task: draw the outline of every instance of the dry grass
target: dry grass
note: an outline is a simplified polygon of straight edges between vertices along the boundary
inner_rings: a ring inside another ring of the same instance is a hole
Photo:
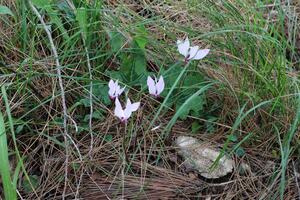
[[[122,157],[123,129],[120,125],[107,123],[99,125],[101,134],[95,140],[92,159],[88,158],[89,144],[89,138],[83,135],[79,137],[75,141],[85,158],[86,158],[82,164],[75,155],[70,158],[71,165],[68,170],[71,175],[68,190],[68,194],[71,199],[76,192],[76,185],[80,173],[84,173],[84,177],[80,187],[80,196],[84,199],[120,199],[123,193],[125,199],[191,199],[195,198],[232,199],[257,199],[263,195],[270,197],[275,193],[279,183],[277,180],[271,187],[269,184],[274,173],[275,168],[278,164],[272,155],[266,153],[271,151],[264,149],[267,144],[262,143],[260,147],[252,147],[246,148],[247,154],[241,158],[235,157],[235,168],[233,173],[228,176],[216,181],[207,180],[200,176],[195,171],[188,171],[183,167],[181,158],[177,154],[174,145],[167,145],[162,148],[152,149],[151,144],[157,139],[159,132],[143,135],[142,132],[138,132],[135,138],[131,138],[131,142],[126,148],[127,163],[126,168],[126,176],[122,178],[121,171],[123,159]],[[19,138],[19,143],[22,150],[28,156],[26,160],[26,165],[29,173],[40,175],[40,185],[35,189],[40,199],[60,199],[63,187],[63,183],[59,183],[65,173],[62,167],[64,160],[64,153],[53,141],[49,140],[42,136],[39,137]],[[285,199],[294,199],[298,194],[295,180],[299,175],[294,173],[292,166],[289,166],[288,175],[288,193]],[[174,128],[172,133],[174,137],[184,134],[189,131],[180,126]],[[204,138],[200,135],[198,138],[207,141],[214,141],[218,140],[216,135]],[[33,193],[22,193],[23,198],[28,199],[36,199]],[[114,135],[113,140],[108,142],[103,140],[103,135],[110,134]],[[157,156],[161,153],[160,161],[156,162]],[[125,188],[121,188],[123,180]],[[48,130],[51,132],[58,132],[54,130]],[[220,133],[221,138],[225,133]],[[150,153],[150,159],[146,160]],[[215,145],[216,141],[211,144]]]

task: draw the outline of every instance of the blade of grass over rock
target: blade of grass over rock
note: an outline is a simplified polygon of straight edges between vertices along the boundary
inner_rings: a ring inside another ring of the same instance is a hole
[[[216,168],[220,160],[225,154],[227,150],[230,140],[230,136],[233,136],[238,127],[239,126],[240,126],[242,122],[250,113],[263,106],[267,104],[272,102],[270,99],[269,101],[265,101],[253,107],[243,114],[244,110],[246,106],[246,104],[242,107],[240,113],[239,111],[239,115],[235,121],[235,122],[231,130],[231,133],[227,138],[219,155],[212,165],[211,168],[212,170]],[[245,137],[249,138],[249,135]],[[243,139],[242,141],[244,141]]]
[[[154,150],[156,148],[158,143],[161,142],[162,145],[164,143],[164,139],[167,137],[170,132],[171,129],[174,125],[184,110],[191,106],[190,103],[197,97],[202,94],[206,91],[213,85],[216,83],[210,83],[202,87],[196,92],[187,99],[179,108],[169,122],[162,133],[159,137],[159,141],[158,139],[153,145]],[[157,161],[159,159],[160,155],[160,153],[159,153]]]

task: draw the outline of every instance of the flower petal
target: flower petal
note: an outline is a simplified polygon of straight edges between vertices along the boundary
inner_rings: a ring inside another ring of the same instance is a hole
[[[116,116],[120,119],[124,117],[124,112],[121,105],[119,100],[118,99],[117,97],[115,100],[115,108],[114,112],[115,116]]]
[[[131,116],[132,112],[136,111],[140,105],[140,102],[137,102],[132,104],[129,98],[128,97],[126,107],[124,111],[125,120],[126,120]]]
[[[130,115],[131,117],[132,111],[128,109],[125,109],[124,112],[124,120],[127,121],[125,120],[129,119]]]
[[[118,91],[118,96],[120,96],[123,92],[125,89],[125,88],[124,86],[121,90],[120,87]]]
[[[108,91],[109,95],[109,96],[114,97],[114,94],[116,89],[116,85],[114,81],[112,80],[110,80],[108,85],[109,87],[109,93]]]
[[[160,77],[156,85],[157,95],[159,95],[164,89],[165,85],[164,81],[163,76],[160,76]]]
[[[147,81],[148,89],[150,94],[152,95],[156,95],[156,91],[155,82],[150,76],[148,76]]]
[[[132,113],[131,108],[131,102],[129,98],[127,100],[126,107],[124,111],[124,116],[126,121],[129,117],[130,117]]]
[[[130,105],[130,107],[131,112],[132,112],[136,111],[139,107],[140,106],[140,102],[137,102]]]
[[[111,79],[109,82],[108,86],[110,87],[108,88],[113,88],[115,86],[115,82]]]
[[[177,44],[179,53],[185,57],[189,54],[188,53],[190,47],[190,43],[188,37],[187,37],[184,42],[180,40],[177,40]]]
[[[125,88],[125,87],[121,89],[120,85],[117,85],[116,87],[115,96],[120,96],[124,90]]]
[[[125,109],[129,107],[130,107],[131,103],[130,99],[128,97],[126,104],[126,108]]]
[[[190,48],[189,55],[189,59],[188,57],[189,60],[194,59],[194,58],[196,55],[199,49],[199,47],[198,46],[194,46]]]
[[[125,111],[127,109],[131,111],[132,112],[136,111],[138,108],[140,104],[140,102],[137,102],[132,104],[129,98],[128,97],[126,106]]]
[[[202,59],[206,56],[207,56],[210,51],[210,49],[200,49],[202,50],[198,50],[198,51],[194,57],[193,59],[196,60]]]

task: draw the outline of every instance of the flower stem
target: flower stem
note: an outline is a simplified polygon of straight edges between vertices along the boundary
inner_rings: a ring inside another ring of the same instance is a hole
[[[127,123],[125,123],[123,138],[122,145],[122,151],[123,153],[122,160],[123,158],[122,163],[122,199],[126,199],[124,198],[125,184],[125,172],[127,161],[126,163],[127,158],[125,144],[127,129]]]
[[[146,129],[146,133],[150,130],[151,130],[154,123],[158,117],[162,110],[164,108],[172,93],[181,79],[188,67],[190,63],[191,62],[187,62],[181,72],[178,76],[175,82],[172,86],[170,90],[164,100],[160,107],[156,113],[147,130]]]

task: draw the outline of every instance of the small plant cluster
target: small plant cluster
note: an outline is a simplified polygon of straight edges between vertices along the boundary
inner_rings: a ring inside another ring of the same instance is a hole
[[[108,93],[111,100],[115,102],[114,115],[119,118],[122,123],[127,123],[128,118],[129,119],[133,112],[137,111],[141,102],[131,103],[131,99],[127,98],[124,110],[120,102],[119,97],[124,91],[126,87],[120,88],[122,87],[118,84],[118,80],[115,81],[111,79],[108,84],[109,89]],[[188,36],[184,41],[181,40],[177,40],[177,45],[179,53],[184,56],[184,61],[186,64],[191,60],[199,60],[204,58],[209,53],[210,49],[201,49],[197,46],[190,46],[190,42]],[[165,88],[165,84],[163,76],[161,75],[158,80],[154,75],[154,79],[150,76],[147,77],[147,83],[149,94],[153,96],[154,98],[158,99]]]

